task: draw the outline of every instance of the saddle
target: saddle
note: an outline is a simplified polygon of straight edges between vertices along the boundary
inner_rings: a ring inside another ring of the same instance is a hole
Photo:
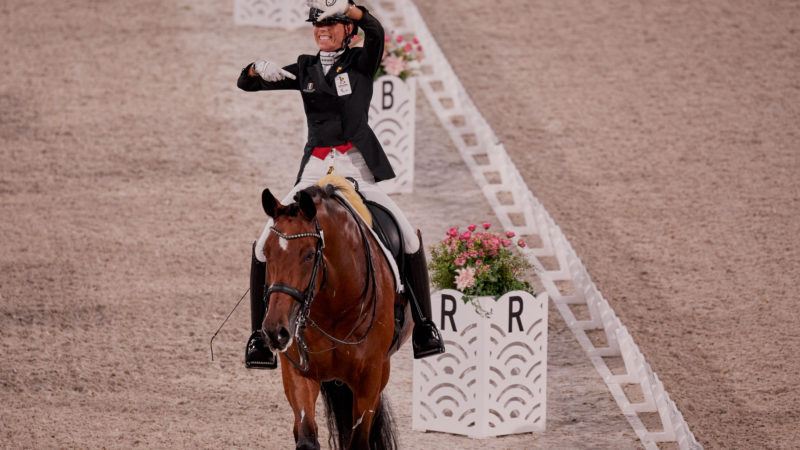
[[[365,204],[372,215],[372,228],[382,243],[389,251],[396,262],[402,280],[405,280],[404,268],[404,245],[400,230],[396,220],[389,210],[380,204],[364,199]],[[393,338],[390,348],[394,348],[400,345],[400,338],[403,327],[407,319],[405,316],[405,295],[398,296],[394,306],[395,312],[395,329]]]
[[[364,202],[371,214],[373,219],[372,228],[382,243],[389,251],[392,255],[402,275],[404,249],[402,237],[397,222],[394,217],[388,209],[378,203],[367,200],[361,196]]]

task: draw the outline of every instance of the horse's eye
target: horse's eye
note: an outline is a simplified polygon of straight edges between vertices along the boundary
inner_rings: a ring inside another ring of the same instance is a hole
[[[305,261],[310,261],[314,259],[314,252],[312,251],[310,251],[306,253],[305,257]]]

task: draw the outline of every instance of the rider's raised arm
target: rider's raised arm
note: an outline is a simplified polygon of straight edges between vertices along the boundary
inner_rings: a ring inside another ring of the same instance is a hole
[[[352,18],[359,27],[364,30],[365,37],[363,46],[364,50],[357,62],[357,66],[360,71],[373,75],[377,72],[383,55],[384,47],[384,39],[385,33],[382,25],[364,6],[358,6],[348,10],[348,16]]]
[[[241,72],[236,85],[241,89],[245,91],[276,90],[299,90],[299,84],[296,78],[299,71],[297,63],[280,68],[276,66],[270,69],[269,65],[274,63],[263,61],[257,61],[246,66]],[[260,63],[267,63],[261,65],[261,75],[257,71],[257,65]],[[295,78],[293,79],[281,71],[287,72]],[[263,78],[265,76],[276,81],[268,81]]]

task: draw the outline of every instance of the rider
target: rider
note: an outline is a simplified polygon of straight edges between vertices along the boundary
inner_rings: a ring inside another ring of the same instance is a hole
[[[308,137],[295,186],[283,200],[283,204],[291,203],[296,192],[314,184],[325,175],[331,173],[354,178],[362,195],[367,199],[380,204],[392,212],[400,227],[405,249],[403,268],[406,299],[411,300],[414,325],[412,344],[415,359],[442,353],[445,347],[431,317],[429,282],[425,253],[419,232],[414,229],[397,205],[376,183],[380,181],[393,178],[395,174],[379,141],[368,124],[368,112],[373,90],[373,79],[381,61],[384,49],[384,31],[382,25],[362,6],[357,6],[350,0],[311,0],[308,22],[313,23],[313,34],[319,50],[318,55],[300,55],[295,63],[282,68],[272,61],[258,60],[243,68],[237,86],[246,91],[273,90],[301,90],[308,127]],[[277,368],[277,358],[268,348],[260,331],[267,305],[264,298],[266,266],[263,250],[271,223],[270,219],[253,249],[250,279],[252,334],[246,347],[246,368]],[[348,43],[359,27],[364,30],[365,40],[362,48],[349,48]]]

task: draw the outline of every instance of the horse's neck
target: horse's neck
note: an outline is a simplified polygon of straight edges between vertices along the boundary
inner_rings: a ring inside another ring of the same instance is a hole
[[[325,236],[329,243],[326,254],[326,281],[319,294],[328,296],[339,304],[341,309],[348,309],[352,307],[360,307],[365,288],[370,281],[368,273],[372,269],[366,265],[373,263],[367,260],[367,255],[376,251],[370,248],[366,253],[364,246],[362,232],[359,228],[364,226],[363,222],[357,224],[352,215],[344,206],[329,214],[329,219],[323,229],[331,230],[325,234],[337,236]],[[371,244],[367,235],[367,245]],[[362,230],[368,234],[367,230]]]

